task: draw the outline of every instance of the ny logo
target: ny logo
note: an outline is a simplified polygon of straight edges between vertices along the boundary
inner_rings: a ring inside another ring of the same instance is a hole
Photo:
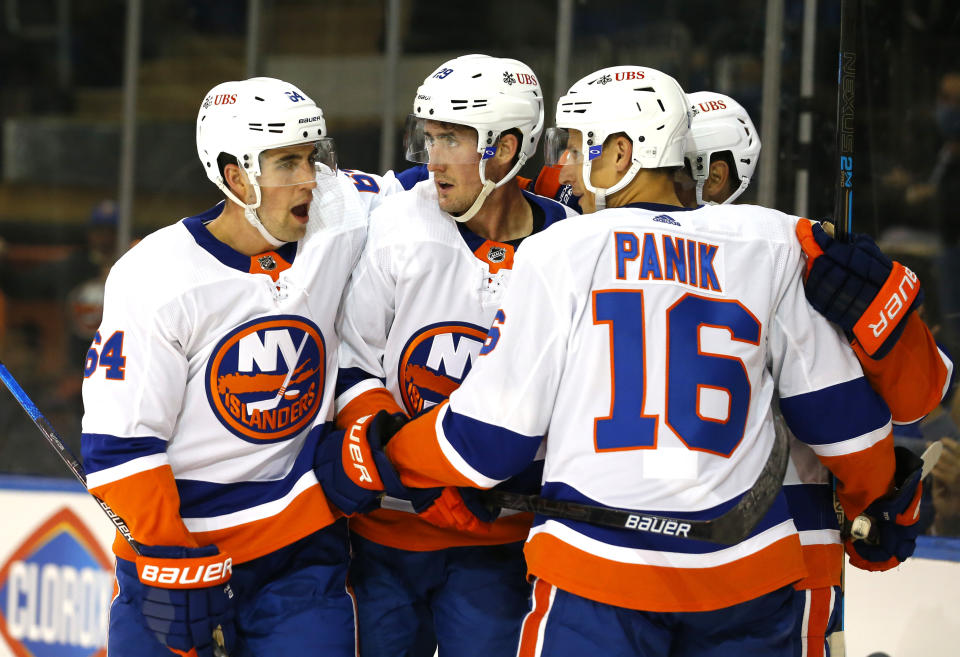
[[[454,69],[444,68],[439,71],[435,73],[433,77],[439,79],[443,79],[453,72]]]
[[[290,98],[291,102],[298,102],[307,99],[295,91],[288,91],[284,93]]]

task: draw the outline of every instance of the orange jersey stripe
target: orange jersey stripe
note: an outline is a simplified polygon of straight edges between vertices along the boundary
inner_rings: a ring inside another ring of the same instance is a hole
[[[826,631],[829,621],[833,591],[829,587],[810,590],[808,594],[806,616],[803,628],[803,641],[805,650],[804,657],[825,657],[826,649]]]
[[[891,350],[883,359],[875,360],[869,357],[862,346],[855,340],[852,345],[871,387],[882,397],[889,407],[894,421],[902,423],[914,422],[932,411],[941,401],[948,375],[948,369],[941,356],[932,334],[917,313],[912,313],[907,320],[902,334]]]
[[[893,481],[895,467],[893,437],[891,433],[887,437],[864,450],[850,454],[839,456],[818,456],[819,460],[837,477],[838,482],[836,490],[838,498],[847,516],[851,520],[861,513],[870,503],[888,492]]]
[[[348,429],[361,417],[374,415],[382,409],[392,414],[399,413],[406,415],[405,411],[401,408],[387,389],[382,387],[376,387],[357,396],[344,406],[336,415],[336,426],[340,429]]]
[[[90,489],[91,493],[105,502],[124,520],[137,541],[147,545],[172,545],[196,548],[199,544],[183,524],[180,514],[180,499],[172,471],[168,464],[133,474],[125,478]],[[118,555],[133,561],[135,555],[123,537],[118,532],[114,545],[114,551]],[[125,556],[116,550],[118,546],[126,549]]]
[[[522,626],[520,642],[518,648],[517,657],[536,657],[539,638],[542,624],[551,605],[551,597],[554,587],[541,579],[537,579],[534,583],[532,598],[533,605],[531,610],[525,618]]]
[[[527,543],[525,553],[530,573],[564,590],[598,602],[633,609],[657,612],[688,612],[713,610],[747,601],[793,583],[806,575],[798,537],[793,535],[781,539],[761,550],[731,563],[705,568],[681,568],[626,563],[609,560],[578,549],[543,531],[534,535]]]
[[[262,519],[224,529],[192,534],[196,545],[216,544],[221,551],[231,555],[234,564],[246,562],[277,550],[326,527],[343,515],[330,506],[319,485],[314,485],[300,494],[279,514]],[[114,543],[114,552],[118,557],[134,561],[136,557],[129,545],[119,535]]]
[[[202,545],[215,544],[222,550],[232,555],[235,563],[242,563],[275,551],[330,525],[343,515],[330,505],[318,484],[309,488],[296,497],[280,514],[226,529],[194,533]]]
[[[828,544],[802,545],[803,558],[808,572],[808,576],[794,584],[794,588],[798,590],[822,588],[841,585],[842,566],[844,559],[844,551],[842,543],[832,543]]]
[[[467,532],[451,528],[443,528],[432,525],[411,513],[390,509],[380,509],[369,514],[352,516],[349,521],[350,530],[371,541],[389,547],[411,551],[427,551],[466,546],[499,545],[522,541],[526,538],[533,521],[533,515],[529,513],[516,514],[497,519],[487,531]]]
[[[390,440],[385,449],[386,454],[400,476],[402,483],[407,486],[425,488],[450,485],[457,486],[475,487],[474,483],[459,472],[449,461],[443,453],[439,445],[435,429],[436,420],[439,410],[449,401],[445,401],[408,423]]]

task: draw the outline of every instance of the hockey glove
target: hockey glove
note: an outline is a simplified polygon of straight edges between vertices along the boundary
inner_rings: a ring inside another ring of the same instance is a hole
[[[415,508],[422,519],[438,527],[448,527],[463,531],[476,532],[489,532],[491,523],[499,517],[500,509],[486,505],[476,489],[468,488],[447,487],[443,488],[425,489],[421,492],[429,496],[413,500]]]
[[[399,477],[383,451],[384,444],[408,421],[404,415],[380,411],[376,415],[360,417],[349,429],[330,433],[319,442],[315,458],[314,471],[327,498],[346,515],[369,512],[380,507],[380,500],[385,491],[395,497],[405,498],[407,489],[400,483]]]
[[[870,237],[860,234],[853,234],[849,243],[835,240],[819,225],[802,218],[797,224],[796,232],[807,259],[805,294],[811,305],[827,319],[837,324],[856,339],[871,358],[880,359],[888,353],[902,333],[908,316],[923,302],[923,294],[917,276],[902,264],[892,261],[881,251]]]
[[[876,500],[863,512],[872,519],[876,532],[876,543],[860,540],[846,539],[845,545],[851,564],[860,569],[872,571],[883,571],[895,567],[912,555],[920,528],[918,523],[922,493],[922,459],[906,448],[897,445],[895,449],[896,467],[894,478],[895,490],[889,494]]]
[[[159,642],[176,654],[186,654],[195,649],[196,657],[222,657],[229,654],[235,642],[234,617],[234,595],[229,583],[232,572],[232,559],[219,551],[214,544],[198,548],[174,546],[141,546],[141,555],[136,558],[137,575],[144,588],[141,611],[148,629],[153,632]]]

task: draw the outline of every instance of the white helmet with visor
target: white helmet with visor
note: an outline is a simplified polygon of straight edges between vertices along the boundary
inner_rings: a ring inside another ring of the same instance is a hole
[[[548,165],[582,164],[584,187],[595,195],[597,210],[605,208],[606,198],[627,186],[641,168],[682,166],[684,145],[689,126],[689,116],[685,94],[678,83],[671,76],[654,69],[636,66],[617,66],[599,70],[579,80],[557,101],[556,128],[548,129],[545,147],[545,158]],[[606,138],[623,132],[632,142],[632,163],[622,178],[609,188],[597,188],[590,182],[592,162],[601,156]],[[586,155],[567,149],[570,129],[581,132]]]
[[[483,188],[471,207],[455,220],[465,222],[473,217],[493,190],[513,179],[522,166],[536,151],[544,122],[543,99],[540,84],[532,70],[518,60],[474,54],[458,57],[444,63],[427,77],[417,91],[405,138],[407,160],[426,164],[432,159],[448,163],[472,162],[480,153],[479,172]],[[519,150],[515,164],[501,180],[495,183],[486,178],[486,162],[495,154],[500,136],[512,128],[520,132]],[[477,133],[477,144],[463,144],[454,139],[435,139],[425,132],[426,121],[455,124],[472,127]]]
[[[229,199],[244,208],[244,216],[273,247],[282,246],[285,242],[277,239],[267,231],[257,213],[262,200],[261,188],[310,184],[319,175],[336,175],[336,154],[333,140],[326,136],[326,127],[322,111],[310,98],[294,85],[274,78],[260,77],[245,80],[224,82],[211,89],[204,98],[198,114],[196,139],[198,155],[209,179],[220,188]],[[300,144],[314,144],[314,149],[306,167],[261,169],[261,156],[265,151]],[[218,159],[223,154],[230,155],[247,175],[255,191],[255,199],[251,204],[237,197],[226,183]]]

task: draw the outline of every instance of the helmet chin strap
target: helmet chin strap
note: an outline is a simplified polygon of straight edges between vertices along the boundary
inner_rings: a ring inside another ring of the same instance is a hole
[[[595,204],[595,211],[599,211],[607,208],[606,199],[610,196],[626,187],[635,177],[638,171],[642,168],[639,163],[635,161],[631,163],[631,166],[617,182],[612,186],[608,188],[602,188],[594,187],[590,181],[591,177],[592,165],[590,161],[583,162],[583,174],[584,186],[586,190],[594,194]]]
[[[483,182],[483,186],[477,197],[469,209],[459,215],[451,215],[457,222],[464,223],[469,221],[475,216],[482,206],[488,196],[497,188],[512,180],[528,158],[522,153],[518,156],[518,161],[510,171],[497,183],[487,179],[485,175],[485,170],[486,160],[481,160],[479,164],[479,172],[480,178]]]
[[[699,207],[705,204],[703,197],[703,189],[706,181],[702,178],[698,178],[696,181],[696,202]]]
[[[255,204],[248,204],[241,202],[239,198],[232,192],[226,184],[222,183],[219,186],[229,199],[244,209],[244,217],[273,248],[279,248],[288,242],[279,240],[269,233],[263,224],[256,211],[259,207],[262,200],[259,184],[253,183],[256,196],[256,200]]]
[[[595,201],[595,211],[599,211],[605,209],[606,205],[606,201],[607,191],[606,189],[595,188],[593,192]]]
[[[731,204],[746,190],[749,185],[749,180],[741,178],[741,183],[738,189],[733,192],[727,199],[722,202],[722,204]]]

